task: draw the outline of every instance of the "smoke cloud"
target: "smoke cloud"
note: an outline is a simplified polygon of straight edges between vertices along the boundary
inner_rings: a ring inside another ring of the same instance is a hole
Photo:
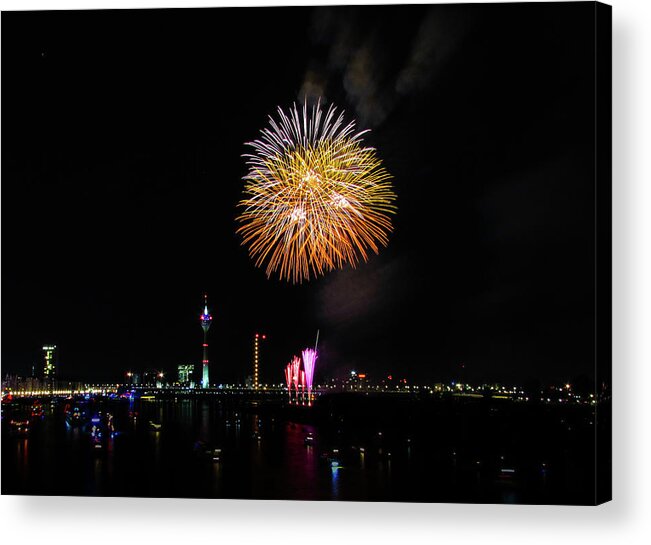
[[[432,6],[422,16],[405,18],[405,9],[412,9],[416,15],[415,8],[396,8],[392,11],[384,8],[338,7],[316,8],[310,31],[314,43],[323,47],[322,57],[311,60],[299,92],[299,100],[314,104],[320,97],[323,103],[330,92],[335,96],[343,93],[348,104],[353,106],[361,128],[376,128],[384,122],[400,101],[422,92],[433,82],[445,63],[453,54],[471,27],[468,15],[457,6]],[[395,43],[388,25],[393,24],[393,13],[400,15],[400,24],[413,25],[413,41],[409,44]]]

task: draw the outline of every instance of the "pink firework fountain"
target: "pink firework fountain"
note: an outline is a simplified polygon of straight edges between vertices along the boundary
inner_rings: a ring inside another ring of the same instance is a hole
[[[298,404],[298,398],[300,375],[300,368],[301,360],[296,356],[294,356],[291,363],[292,373],[292,379],[295,391],[296,404]]]
[[[309,348],[303,350],[302,355],[304,370],[305,378],[305,382],[307,386],[308,394],[308,406],[312,405],[311,404],[312,398],[312,390],[317,354],[316,350]]]
[[[290,363],[289,362],[285,368],[285,378],[287,386],[290,404],[291,402],[291,398],[292,376],[292,364]]]

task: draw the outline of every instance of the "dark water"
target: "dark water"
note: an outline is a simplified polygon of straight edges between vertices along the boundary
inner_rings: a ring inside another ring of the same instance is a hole
[[[2,493],[13,494],[338,500],[529,503],[591,503],[593,487],[590,459],[590,412],[548,412],[522,413],[486,406],[396,404],[364,402],[348,404],[335,400],[309,411],[250,401],[219,401],[212,399],[171,399],[153,401],[98,401],[88,410],[113,414],[113,435],[107,428],[97,450],[88,427],[68,426],[61,405],[47,407],[44,416],[35,420],[26,436],[9,431],[6,420],[23,407],[3,407],[2,468]],[[216,461],[214,449],[222,449]],[[161,424],[157,431],[149,423]]]

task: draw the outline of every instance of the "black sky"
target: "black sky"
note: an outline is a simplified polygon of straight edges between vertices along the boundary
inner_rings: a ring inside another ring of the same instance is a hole
[[[60,346],[60,373],[68,378],[116,379],[127,369],[168,369],[201,359],[199,315],[203,290],[208,292],[214,316],[211,338],[212,381],[242,380],[250,371],[252,333],[259,329],[269,334],[262,379],[281,382],[283,364],[321,331],[321,377],[352,369],[439,381],[457,377],[461,361],[470,380],[565,379],[594,372],[594,8],[592,3],[556,4],[58,12],[2,13],[2,371],[26,373],[46,342]],[[300,286],[283,283],[254,268],[234,231],[237,202],[242,188],[244,142],[254,139],[276,106],[319,96],[343,108],[373,132],[368,137],[394,177],[399,209],[389,247],[357,270],[342,270]]]

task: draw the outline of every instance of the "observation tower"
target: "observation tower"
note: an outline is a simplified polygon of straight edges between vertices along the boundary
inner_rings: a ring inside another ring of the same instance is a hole
[[[204,294],[204,307],[203,312],[200,316],[200,321],[203,332],[203,342],[202,346],[203,350],[201,388],[208,388],[210,384],[209,379],[209,370],[208,347],[207,336],[212,321],[212,317],[209,312],[207,304],[207,294]]]

